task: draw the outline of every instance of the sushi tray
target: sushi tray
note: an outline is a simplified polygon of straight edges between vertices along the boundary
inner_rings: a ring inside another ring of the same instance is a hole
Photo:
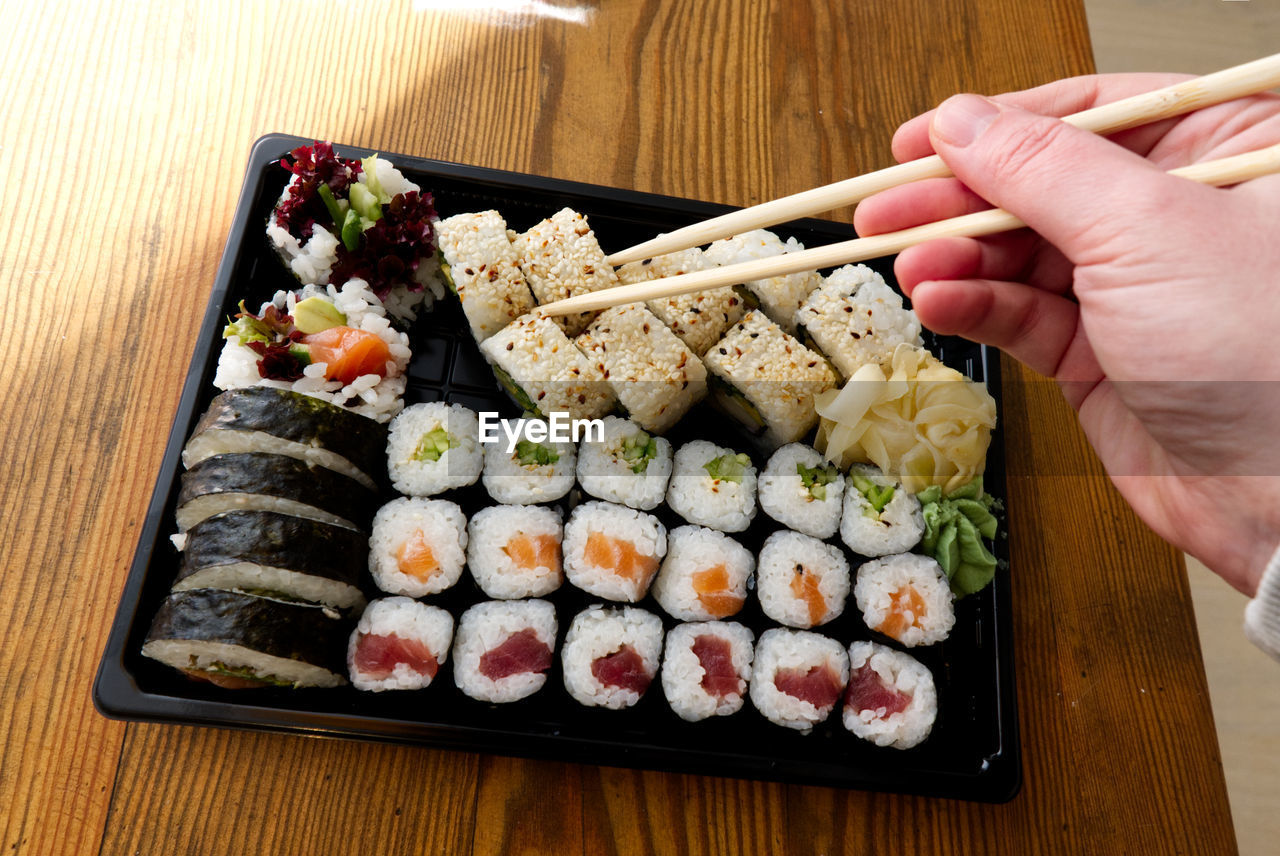
[[[539,293],[531,234],[564,228],[602,258],[654,236],[731,210],[726,206],[335,145],[326,164],[307,164],[313,182],[308,210],[294,188],[307,180],[289,161],[313,141],[269,134],[255,145],[131,566],[92,693],[104,716],[133,720],[277,731],[606,765],[987,801],[1011,800],[1021,784],[1020,748],[1014,690],[1008,533],[983,525],[995,572],[964,593],[937,569],[947,621],[939,633],[921,618],[931,593],[898,583],[891,611],[873,621],[871,572],[939,564],[906,546],[877,550],[847,533],[854,499],[876,520],[916,496],[891,482],[843,473],[818,459],[811,396],[798,424],[738,389],[735,372],[766,372],[780,350],[747,366],[751,351],[772,341],[791,356],[807,327],[784,331],[766,299],[743,306],[720,329],[690,328],[635,303],[608,323],[569,317],[558,322],[527,312]],[[492,450],[454,436],[456,412],[518,421],[543,400],[563,401],[621,432],[613,460],[644,479],[590,474],[588,444],[514,441],[497,465],[548,471],[547,481],[508,491],[490,477]],[[984,346],[934,335],[914,324],[913,342],[1001,398],[998,360]],[[680,399],[635,382],[605,384],[608,370],[657,351],[627,326],[658,337],[685,373]],[[519,267],[458,262],[451,224],[472,216],[503,252],[522,246]],[[772,227],[770,240],[813,247],[854,237],[848,224],[808,218]],[[992,432],[978,495],[999,515],[1006,493],[1002,435]],[[892,259],[807,276],[833,283],[842,274],[874,279],[900,313],[910,314],[892,292]],[[822,343],[806,365],[832,389],[851,372]],[[377,241],[419,243],[420,256],[367,263],[358,255]],[[835,515],[788,511],[782,486],[803,483],[803,499]],[[531,371],[549,372],[557,359],[578,386],[537,387]],[[329,256],[310,256],[312,223],[329,222]],[[520,279],[518,306],[475,294]],[[690,473],[717,486],[715,498],[674,486]],[[366,303],[346,289],[299,285],[369,280]],[[412,538],[388,548],[400,520],[419,520]],[[897,672],[870,671],[872,650]],[[579,264],[576,270],[613,276],[608,265]],[[923,597],[904,614],[898,596]]]

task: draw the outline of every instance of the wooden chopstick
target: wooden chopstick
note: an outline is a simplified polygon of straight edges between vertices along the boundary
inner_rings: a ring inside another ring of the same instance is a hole
[[[911,246],[941,237],[977,237],[1020,228],[1027,224],[1003,209],[992,209],[889,233],[846,241],[806,250],[635,284],[623,285],[546,304],[538,311],[551,315],[563,315],[604,309],[613,306],[664,298],[762,279],[858,262],[899,252]],[[1216,187],[1228,186],[1265,175],[1280,173],[1280,143],[1263,149],[1171,170],[1169,174]]]
[[[714,240],[851,205],[871,195],[896,186],[928,178],[951,176],[951,172],[939,156],[933,155],[780,198],[687,226],[610,255],[606,261],[615,266],[705,244]],[[1110,133],[1149,123],[1280,86],[1280,54],[1274,55],[1067,116],[1062,120],[1093,133]]]

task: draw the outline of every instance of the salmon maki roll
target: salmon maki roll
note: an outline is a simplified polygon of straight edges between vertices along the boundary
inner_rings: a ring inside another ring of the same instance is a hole
[[[778,531],[768,537],[759,555],[757,589],[763,611],[769,617],[790,627],[809,628],[830,622],[843,612],[850,587],[850,570],[845,556],[838,548],[797,532]]]
[[[869,629],[892,638],[908,647],[933,644],[943,640],[949,635],[955,620],[952,591],[938,563],[932,558],[916,554],[899,554],[869,561],[859,568],[854,593],[855,600]]]
[[[784,727],[806,732],[827,719],[839,700],[849,680],[849,658],[843,647],[833,639],[812,632],[772,629],[762,635],[757,645],[751,680],[750,695],[754,706],[771,722]]]
[[[667,635],[662,672],[662,684],[665,695],[673,711],[685,721],[697,721],[714,716],[726,716],[737,712],[743,706],[751,672],[754,635],[751,630],[735,622],[699,622],[679,625]]]
[[[557,630],[554,606],[545,600],[491,601],[474,605],[465,611],[460,618],[455,638],[453,671],[456,686],[469,697],[485,702],[507,703],[528,697],[542,688],[546,681],[546,672],[552,662]]]
[[[663,624],[656,615],[635,607],[608,608],[593,606],[575,616],[567,635],[562,652],[562,661],[566,691],[582,705],[619,709],[632,706],[642,698],[657,674],[663,642]]]
[[[401,498],[388,503],[376,513],[370,543],[369,568],[376,584],[385,592],[416,597],[435,594],[453,586],[462,574],[467,543],[466,520],[460,508],[452,502],[417,498]]]
[[[748,549],[724,533],[698,526],[682,526],[670,531],[668,552],[653,586],[654,597],[668,614],[683,621],[702,621],[725,618],[737,614],[745,603],[748,583],[755,566],[754,556]]]
[[[543,596],[559,588],[563,580],[561,515],[556,509],[538,506],[501,505],[483,509],[475,514],[468,525],[467,563],[476,582],[489,598],[506,599]]]
[[[387,690],[420,689],[428,687],[447,658],[454,625],[452,616],[443,609],[423,604],[406,597],[389,597],[370,602],[349,639],[347,659],[352,685],[357,689],[376,692]]]
[[[637,602],[645,596],[667,550],[666,527],[654,516],[622,506],[604,502],[588,502],[574,509],[565,527],[564,548],[565,571],[570,583],[591,594],[614,601]]]

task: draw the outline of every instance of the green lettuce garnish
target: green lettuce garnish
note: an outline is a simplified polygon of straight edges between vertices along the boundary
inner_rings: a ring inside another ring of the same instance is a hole
[[[560,457],[553,449],[541,444],[526,440],[519,440],[516,446],[517,461],[523,466],[542,466],[557,463]]]
[[[958,598],[984,589],[992,581],[998,562],[984,541],[995,539],[999,524],[995,513],[1001,510],[999,502],[983,491],[982,477],[979,476],[944,497],[940,486],[933,485],[916,495],[922,505],[926,529],[922,542],[923,550],[938,561]]]
[[[751,460],[748,455],[741,453],[730,453],[713,459],[702,466],[712,479],[740,483],[747,469],[751,464]]]
[[[832,463],[821,464],[815,467],[807,467],[801,463],[797,462],[796,469],[803,485],[815,500],[823,501],[827,499],[826,485],[835,482],[839,474],[838,468]]]

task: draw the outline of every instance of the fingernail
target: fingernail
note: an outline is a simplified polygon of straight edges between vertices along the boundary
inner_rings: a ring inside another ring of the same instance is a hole
[[[939,138],[953,146],[962,148],[968,146],[982,134],[1000,112],[998,105],[988,99],[977,95],[963,94],[948,98],[938,109],[932,121],[932,130]]]

